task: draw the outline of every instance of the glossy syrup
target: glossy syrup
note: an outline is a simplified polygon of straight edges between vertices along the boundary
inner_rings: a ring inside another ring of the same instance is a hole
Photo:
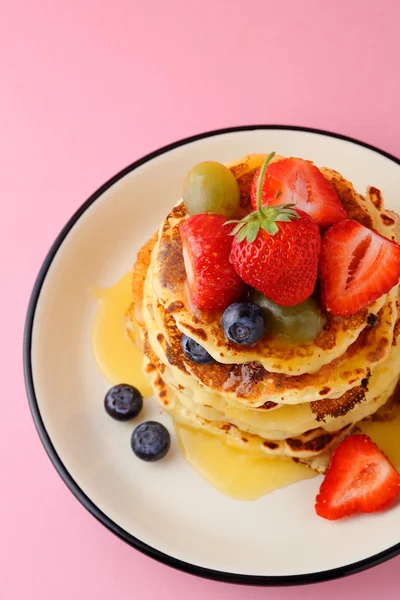
[[[136,347],[127,334],[125,323],[127,311],[131,303],[132,293],[131,289],[132,281],[132,274],[128,273],[110,288],[94,290],[98,305],[92,333],[92,349],[95,360],[100,371],[107,380],[113,385],[124,383],[132,385],[139,389],[144,397],[152,395],[151,386],[142,371],[143,355],[140,349]]]
[[[176,429],[180,446],[186,460],[201,476],[222,493],[234,499],[243,500],[254,500],[275,490],[316,475],[309,467],[296,463],[288,458],[270,458],[231,447],[213,435],[200,431],[176,425]]]
[[[245,500],[254,500],[274,490],[315,476],[315,472],[306,466],[285,458],[270,458],[234,448],[212,435],[176,424],[176,430],[180,446],[185,459],[201,476],[222,493],[234,499]],[[133,343],[126,333],[125,316],[131,301],[131,273],[128,273],[111,288],[95,290],[98,306],[92,334],[92,343],[93,353],[100,372],[111,384],[128,383],[138,388],[145,397],[152,394],[151,386],[142,372],[143,354]],[[360,425],[360,429],[375,441],[397,468],[400,468],[400,409],[394,420],[387,422],[368,422]]]

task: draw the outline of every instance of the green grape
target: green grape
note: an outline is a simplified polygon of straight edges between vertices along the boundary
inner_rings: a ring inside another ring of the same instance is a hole
[[[240,198],[240,192],[236,179],[229,169],[219,162],[207,161],[198,164],[189,171],[184,181],[183,192],[183,201],[187,211],[191,215],[206,213],[214,213],[223,215],[227,217],[233,216],[239,206]]]
[[[295,306],[280,306],[270,300],[258,291],[254,291],[252,295],[252,301],[264,310],[266,322],[266,333],[268,337],[281,340],[292,343],[305,343],[315,341],[319,336],[326,322],[326,318],[315,299],[311,298]]]

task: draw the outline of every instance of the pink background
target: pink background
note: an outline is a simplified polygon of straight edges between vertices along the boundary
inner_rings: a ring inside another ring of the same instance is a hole
[[[398,34],[400,13],[398,0],[382,0],[369,6],[365,0],[291,0],[271,2],[259,0],[179,0],[138,2],[134,0],[15,0],[2,3],[0,22],[0,157],[2,189],[0,198],[1,326],[2,386],[0,452],[1,462],[0,525],[0,598],[14,599],[136,598],[178,600],[191,598],[236,599],[348,598],[399,598],[400,557],[369,571],[344,580],[298,589],[248,589],[196,579],[151,561],[116,538],[90,516],[66,488],[46,456],[33,425],[26,401],[21,364],[23,323],[30,292],[39,267],[53,239],[72,212],[106,179],[145,153],[184,136],[223,126],[258,123],[283,123],[325,128],[357,137],[400,156],[400,49]]]

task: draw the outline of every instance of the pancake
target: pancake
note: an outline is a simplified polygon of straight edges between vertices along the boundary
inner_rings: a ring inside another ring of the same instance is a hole
[[[180,344],[181,334],[174,319],[174,314],[163,308],[154,295],[152,295],[151,311],[153,316],[148,316],[150,302],[145,309],[148,330],[152,332],[152,344],[158,346],[169,364],[183,373],[188,373],[208,389],[223,394],[236,404],[257,407],[263,406],[266,402],[278,404],[296,404],[322,398],[336,398],[342,395],[351,387],[359,385],[370,377],[373,368],[385,360],[390,352],[397,315],[397,289],[393,289],[388,296],[388,301],[378,314],[378,320],[374,322],[374,327],[369,326],[343,355],[314,373],[292,376],[268,372],[257,360],[242,364],[227,365],[220,363],[209,365],[198,365],[186,359],[182,353]]]
[[[183,203],[178,203],[163,221],[159,231],[140,251],[133,270],[133,302],[127,314],[127,330],[133,341],[145,350],[145,370],[151,379],[157,397],[176,422],[203,430],[223,438],[229,444],[248,451],[276,456],[287,456],[310,463],[318,472],[324,470],[333,447],[363,419],[371,416],[389,402],[397,383],[400,366],[400,344],[396,341],[400,327],[398,317],[398,286],[355,315],[343,318],[326,314],[326,324],[319,338],[314,343],[292,345],[264,337],[254,348],[243,348],[227,341],[220,325],[221,312],[200,312],[190,305],[186,288],[186,277],[178,226],[187,216]],[[338,173],[330,169],[320,169],[336,190],[348,216],[394,240],[399,222],[395,214],[385,210],[379,190],[371,187],[364,198]],[[239,184],[241,206],[244,211],[249,207],[251,182],[255,171],[265,159],[265,155],[250,155],[229,165]],[[218,361],[214,365],[197,365],[184,356],[181,347],[181,337],[183,333],[196,340]]]
[[[237,448],[260,455],[283,456],[306,459],[314,456],[330,448],[338,437],[342,435],[348,428],[330,433],[320,428],[309,431],[297,437],[292,437],[282,440],[267,440],[260,436],[242,430],[233,423],[222,420],[210,420],[193,411],[188,410],[181,402],[177,394],[167,385],[161,373],[150,359],[152,352],[148,352],[146,356],[145,371],[150,377],[152,385],[163,406],[169,413],[175,422],[183,425],[200,429],[224,439],[226,443]]]
[[[285,438],[268,436],[257,434],[254,428],[244,426],[242,422],[238,425],[232,420],[228,420],[222,416],[218,418],[209,418],[196,409],[192,411],[182,399],[182,393],[178,393],[168,385],[162,372],[157,367],[157,357],[150,352],[147,353],[145,372],[151,377],[154,388],[164,407],[176,422],[183,425],[200,429],[224,439],[228,444],[245,451],[262,455],[266,454],[270,456],[283,456],[305,460],[327,451],[334,446],[343,435],[351,431],[351,424],[345,425],[339,429],[330,430],[324,427],[316,427],[298,434],[289,435]],[[374,411],[384,405],[393,393],[397,383],[397,378],[394,379],[380,397],[374,400]]]
[[[288,404],[280,405],[268,402],[262,407],[249,409],[234,403],[224,393],[218,393],[209,386],[203,385],[189,372],[179,369],[170,363],[163,349],[162,342],[162,335],[155,324],[147,320],[148,325],[147,343],[152,353],[152,361],[163,366],[163,377],[170,387],[174,388],[181,401],[188,409],[196,412],[207,419],[222,420],[227,419],[249,432],[256,427],[271,439],[282,438],[318,427],[322,424],[326,430],[344,427],[369,415],[382,405],[382,397],[393,382],[393,372],[398,373],[400,366],[400,350],[397,344],[391,346],[387,360],[382,362],[362,384],[348,389],[342,396],[333,399],[324,398],[297,405]],[[150,315],[145,311],[148,320]]]
[[[343,317],[337,317],[327,314],[327,322],[319,338],[311,344],[289,344],[270,339],[267,334],[253,347],[239,347],[226,339],[220,323],[222,312],[207,313],[193,310],[185,291],[185,275],[179,231],[178,227],[185,217],[184,208],[180,205],[174,209],[166,220],[157,246],[153,254],[152,267],[152,284],[153,290],[162,305],[169,313],[173,313],[178,330],[199,342],[221,364],[240,364],[256,361],[262,365],[267,371],[295,375],[319,371],[321,367],[342,355],[352,343],[356,341],[362,330],[368,325],[368,320],[378,315],[387,298],[384,296],[378,299],[374,304],[354,315]]]

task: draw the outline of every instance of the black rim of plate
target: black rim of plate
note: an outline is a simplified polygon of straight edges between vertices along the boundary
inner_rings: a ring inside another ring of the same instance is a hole
[[[25,326],[23,351],[25,383],[30,407],[35,425],[44,447],[52,463],[63,480],[70,490],[87,510],[107,528],[133,547],[152,558],[169,566],[190,574],[210,579],[229,583],[264,586],[283,586],[309,584],[326,581],[357,573],[391,559],[400,553],[400,542],[394,546],[366,559],[341,567],[320,572],[297,575],[277,576],[257,576],[225,572],[206,568],[184,562],[159,551],[136,538],[120,527],[98,508],[77,484],[65,467],[47,432],[40,413],[38,400],[36,396],[31,358],[32,332],[36,309],[42,287],[51,264],[66,236],[86,210],[109,188],[129,173],[154,158],[184,145],[210,137],[237,132],[260,130],[286,130],[317,134],[338,139],[364,147],[377,153],[400,165],[400,160],[392,155],[371,145],[347,136],[313,128],[282,125],[248,125],[219,129],[191,136],[172,143],[148,154],[119,172],[98,189],[73,215],[56,238],[45,259],[37,277],[29,302]]]

